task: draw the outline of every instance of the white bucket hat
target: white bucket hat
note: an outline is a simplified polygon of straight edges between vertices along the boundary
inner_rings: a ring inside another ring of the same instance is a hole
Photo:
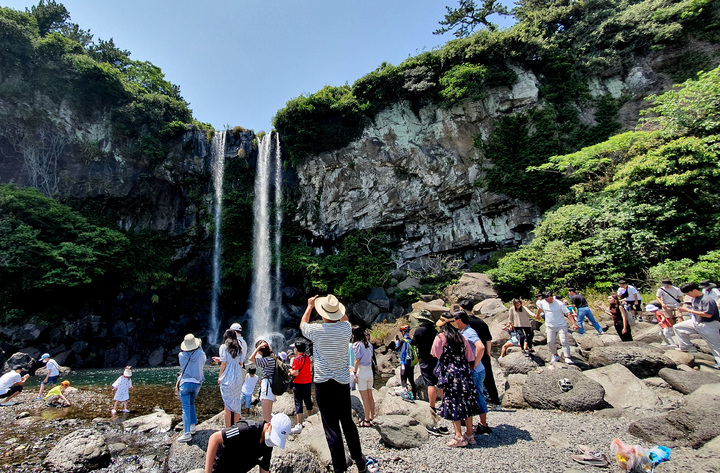
[[[202,343],[200,338],[196,338],[193,334],[188,334],[184,337],[184,341],[181,344],[181,349],[184,351],[192,351],[196,349],[201,347],[201,343]]]
[[[332,321],[336,321],[342,318],[346,312],[345,306],[341,303],[338,300],[334,295],[331,294],[324,297],[320,297],[315,300],[314,306],[317,312],[324,318]]]

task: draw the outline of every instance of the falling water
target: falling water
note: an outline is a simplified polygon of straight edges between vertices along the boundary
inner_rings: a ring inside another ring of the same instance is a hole
[[[274,242],[270,239],[271,223],[270,188],[274,184],[275,190],[276,213],[279,209],[278,201],[281,197],[281,166],[277,166],[280,160],[279,139],[276,137],[275,160],[272,155],[273,147],[272,134],[265,136],[260,143],[256,172],[254,202],[253,253],[253,280],[248,311],[251,324],[251,338],[274,339],[281,336],[277,333],[279,327],[277,314],[281,303],[278,273],[280,269],[276,266],[275,288],[272,287],[271,274],[271,262],[274,250],[277,256],[276,265],[280,264],[279,259],[281,215],[275,215],[275,229]]]
[[[274,299],[276,310],[276,318],[280,315],[277,311],[279,311],[282,305],[282,291],[281,268],[281,232],[283,216],[282,209],[282,159],[280,145],[279,134],[276,132],[275,165],[275,177],[274,181],[275,189],[275,264]]]
[[[215,195],[214,244],[213,255],[212,290],[210,324],[208,331],[208,341],[209,345],[216,345],[218,339],[220,322],[218,310],[218,301],[221,288],[220,279],[221,269],[220,264],[221,246],[220,235],[222,204],[223,194],[222,190],[223,184],[226,132],[219,132],[214,135],[211,145],[212,159],[213,183]]]

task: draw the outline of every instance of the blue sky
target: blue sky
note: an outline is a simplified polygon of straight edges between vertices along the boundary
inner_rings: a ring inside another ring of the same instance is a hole
[[[234,0],[230,1],[208,0],[202,2],[186,0],[57,0],[68,8],[72,21],[94,34],[95,38],[114,39],[116,46],[130,51],[132,59],[149,61],[162,68],[168,80],[180,86],[183,97],[189,102],[195,118],[213,124],[217,129],[238,125],[258,131],[271,129],[271,117],[292,98],[317,91],[325,85],[349,84],[386,62],[397,64],[409,57],[441,45],[453,38],[451,32],[441,36],[431,34],[445,15],[445,5],[457,5],[457,0]],[[38,3],[31,1],[0,0],[1,5],[21,10]]]

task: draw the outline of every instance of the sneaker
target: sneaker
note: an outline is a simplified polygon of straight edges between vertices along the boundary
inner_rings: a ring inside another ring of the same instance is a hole
[[[368,473],[374,473],[379,472],[379,464],[378,460],[371,457],[367,457],[366,465],[366,469]]]
[[[291,427],[290,434],[293,435],[297,435],[301,433],[303,429],[303,426],[300,424],[296,424],[292,429]]]
[[[185,432],[184,434],[177,439],[180,442],[190,442],[192,439],[192,434],[189,432]]]
[[[720,363],[715,363],[713,366],[713,368],[720,370]]]
[[[123,413],[128,413],[131,411],[127,409],[123,409],[122,412]],[[191,426],[191,432],[195,433],[192,431],[194,430],[194,426]]]
[[[118,412],[114,409],[111,409],[111,415],[116,415],[117,413]]]
[[[189,430],[191,434],[195,434],[196,432],[196,424],[191,424],[189,428]],[[124,410],[123,412],[125,412]]]
[[[14,401],[10,401],[2,403],[1,402],[0,406],[12,406],[16,404]]]
[[[565,363],[571,365],[575,364],[574,363],[573,360],[569,358],[565,358]]]
[[[443,435],[448,435],[449,433],[449,432],[448,428],[444,426],[439,426],[441,427],[438,427],[439,432]]]
[[[444,434],[441,430],[441,427],[434,426],[429,428],[427,426],[426,429],[427,431],[430,435],[437,436],[447,435],[447,428],[445,428],[446,432]]]
[[[33,401],[43,400],[42,399],[42,397],[40,396],[38,396],[34,398]]]
[[[492,433],[492,429],[488,426],[487,425],[483,426],[482,424],[478,424],[476,428],[475,429],[475,435],[479,435],[488,434]]]
[[[553,362],[558,362],[560,359],[558,355],[554,355],[553,354],[551,362],[552,361]]]

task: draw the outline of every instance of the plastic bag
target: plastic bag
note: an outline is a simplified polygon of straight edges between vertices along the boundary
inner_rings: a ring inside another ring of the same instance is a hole
[[[628,472],[637,473],[651,472],[653,468],[653,464],[649,456],[649,449],[638,445],[633,446],[625,443],[617,438],[612,441],[611,450],[612,454],[615,455],[622,469]]]
[[[649,457],[653,465],[656,465],[670,459],[670,455],[671,449],[667,447],[662,446],[658,446],[654,448],[649,452]]]

